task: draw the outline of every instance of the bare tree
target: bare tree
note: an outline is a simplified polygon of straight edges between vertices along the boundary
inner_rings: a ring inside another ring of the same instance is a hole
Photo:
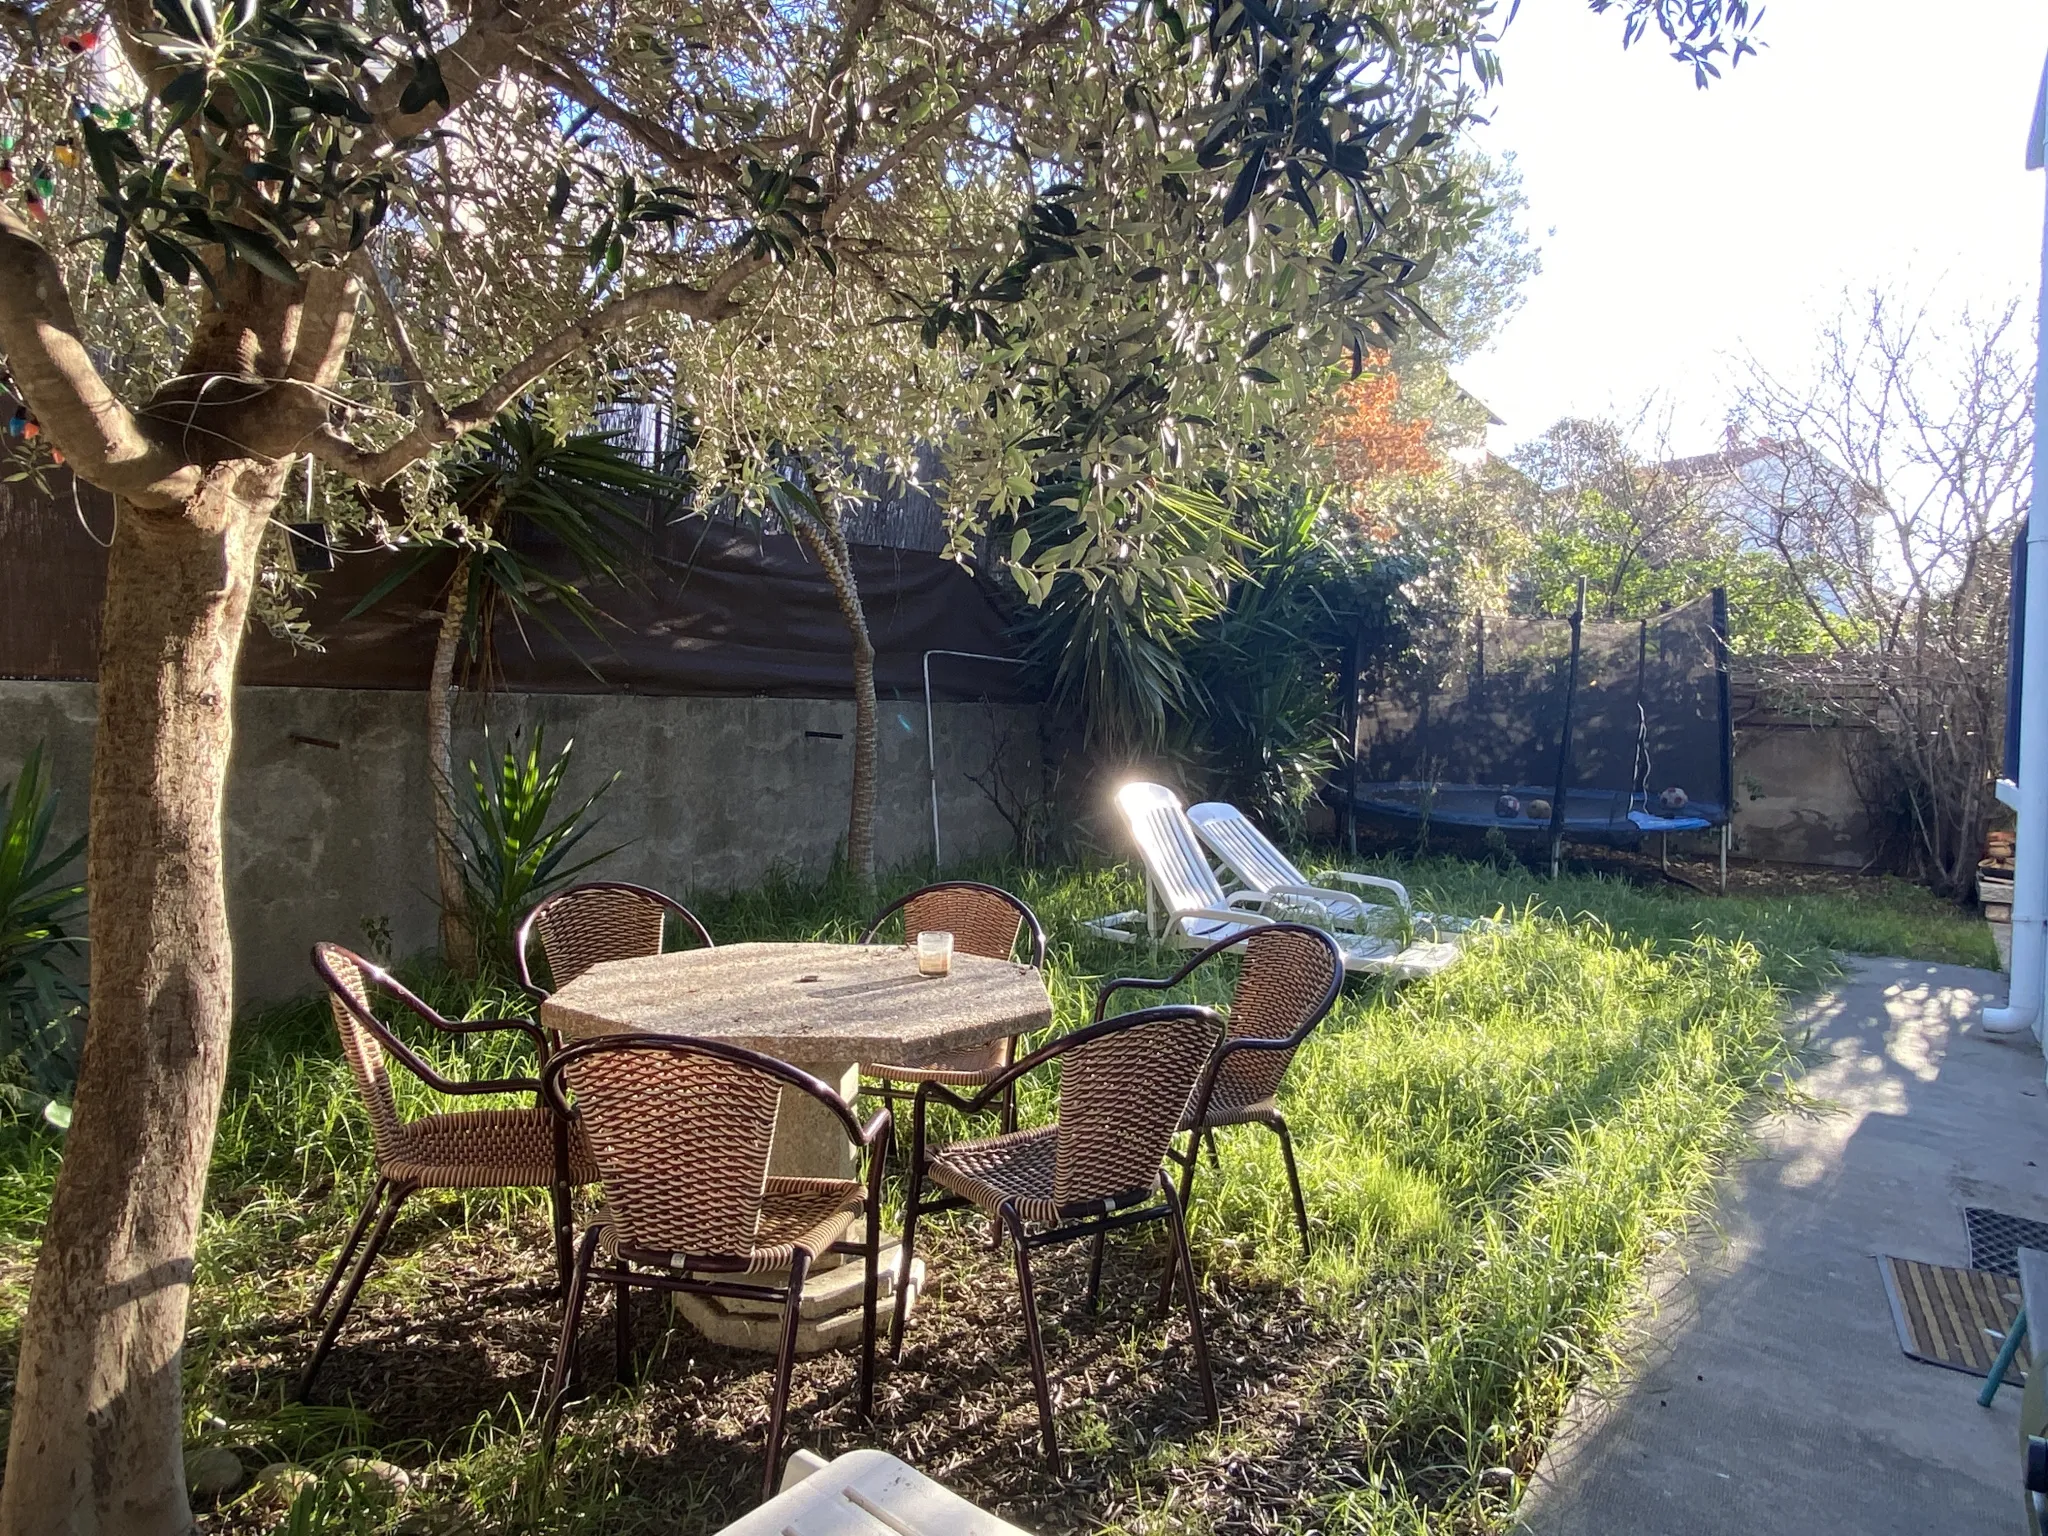
[[[1888,293],[1874,291],[1850,302],[1822,330],[1809,376],[1790,379],[1751,359],[1734,420],[1727,502],[1757,544],[1774,552],[1794,575],[1832,649],[1793,675],[1817,703],[1868,727],[1876,752],[1864,769],[1867,791],[1907,818],[1920,871],[1941,891],[1966,891],[1989,816],[2003,730],[2009,549],[2031,497],[2033,346],[2016,300],[1987,313],[1964,311],[1944,322]]]

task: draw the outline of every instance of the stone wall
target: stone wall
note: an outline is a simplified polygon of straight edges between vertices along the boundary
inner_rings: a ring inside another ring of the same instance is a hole
[[[1876,833],[1856,787],[1849,762],[1857,731],[1844,727],[1793,722],[1752,722],[1739,725],[1735,734],[1734,774],[1735,782],[1734,851],[1744,858],[1860,869],[1878,853]]]
[[[423,693],[245,686],[237,694],[237,735],[227,794],[228,889],[241,1002],[289,995],[310,985],[307,948],[322,937],[360,947],[366,924],[388,923],[395,953],[408,954],[433,944],[435,911],[424,750]],[[457,762],[481,755],[482,716],[500,743],[516,728],[544,725],[549,743],[577,743],[570,791],[580,797],[616,770],[621,777],[599,804],[604,818],[584,847],[623,846],[592,873],[649,884],[681,896],[752,885],[774,866],[811,874],[825,869],[844,832],[850,781],[852,704],[836,700],[501,693],[460,705]],[[1000,746],[1026,783],[1037,773],[1036,719],[1028,708],[942,703],[936,707],[941,817],[947,862],[1008,847],[1010,830],[966,775],[981,773]],[[0,680],[0,784],[12,779],[24,751],[42,739],[64,798],[62,830],[74,836],[83,821],[94,719],[93,684]],[[882,702],[877,850],[882,867],[930,859],[932,834],[922,701]]]

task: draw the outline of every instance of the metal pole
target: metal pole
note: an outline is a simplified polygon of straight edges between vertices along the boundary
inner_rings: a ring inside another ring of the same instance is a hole
[[[1004,665],[1029,667],[1031,663],[1020,658],[947,649],[925,650],[922,659],[923,688],[927,722],[928,767],[933,844],[934,872],[940,870],[941,858],[939,796],[935,740],[935,716],[931,678],[931,661],[934,656],[947,656],[993,662]]]
[[[1588,579],[1583,575],[1578,578],[1576,603],[1571,619],[1571,647],[1559,742],[1556,779],[1550,827],[1551,878],[1556,879],[1561,870],[1561,847],[1565,818],[1565,799],[1572,767],[1571,748],[1574,705],[1578,675]]]
[[[1982,1027],[1990,1033],[2015,1033],[2039,1028],[2048,945],[2048,547],[2048,452],[2048,434],[2035,432],[2032,501],[2027,526],[2028,581],[2024,595],[2025,651],[2023,657],[2012,949],[2007,1006],[1983,1010]],[[2048,68],[2044,68],[2030,132],[2026,167],[2039,171],[2048,161]],[[2039,324],[2040,342],[2048,347],[2048,222],[2044,222]],[[2038,358],[2034,405],[2037,424],[2048,416],[2048,358]]]

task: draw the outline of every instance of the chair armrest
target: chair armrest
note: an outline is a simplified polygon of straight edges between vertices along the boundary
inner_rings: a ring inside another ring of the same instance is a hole
[[[544,1054],[548,1048],[547,1037],[538,1024],[530,1020],[520,1019],[495,1019],[463,1021],[434,1017],[428,1021],[437,1029],[445,1033],[462,1036],[494,1032],[513,1032],[526,1035]]]
[[[1172,920],[1177,922],[1191,918],[1227,922],[1251,927],[1267,925],[1277,920],[1243,908],[1221,909],[1202,907],[1175,910],[1170,915]]]
[[[1387,890],[1392,893],[1400,906],[1405,909],[1412,907],[1411,898],[1405,886],[1399,882],[1391,879],[1335,869],[1327,869],[1316,873],[1315,879],[1333,881],[1362,888]]]
[[[1275,897],[1305,898],[1326,905],[1334,902],[1347,907],[1362,907],[1367,904],[1360,896],[1352,892],[1340,891],[1325,887],[1286,884],[1274,887],[1269,894]]]
[[[886,1141],[891,1135],[893,1128],[893,1116],[890,1108],[885,1104],[862,1129],[861,1142],[864,1147],[872,1148],[879,1141]]]
[[[1098,1021],[1104,1017],[1107,1004],[1112,994],[1118,991],[1127,989],[1166,990],[1177,984],[1186,973],[1185,969],[1173,977],[1156,979],[1132,977],[1118,977],[1105,982],[1098,990],[1098,996],[1093,1016]]]
[[[542,1085],[538,1079],[525,1077],[475,1080],[454,1080],[419,1074],[428,1085],[439,1092],[454,1096],[467,1096],[500,1093],[539,1093]]]

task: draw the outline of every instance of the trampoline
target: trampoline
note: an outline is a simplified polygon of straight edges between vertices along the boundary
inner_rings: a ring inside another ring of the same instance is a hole
[[[1732,734],[1728,703],[1726,594],[1717,591],[1655,617],[1628,621],[1587,621],[1582,587],[1575,613],[1567,619],[1512,619],[1481,615],[1422,644],[1420,661],[1368,697],[1358,688],[1346,781],[1335,797],[1351,821],[1495,830],[1510,837],[1548,839],[1554,862],[1564,837],[1626,847],[1654,834],[1723,831],[1723,858],[1732,797]]]

